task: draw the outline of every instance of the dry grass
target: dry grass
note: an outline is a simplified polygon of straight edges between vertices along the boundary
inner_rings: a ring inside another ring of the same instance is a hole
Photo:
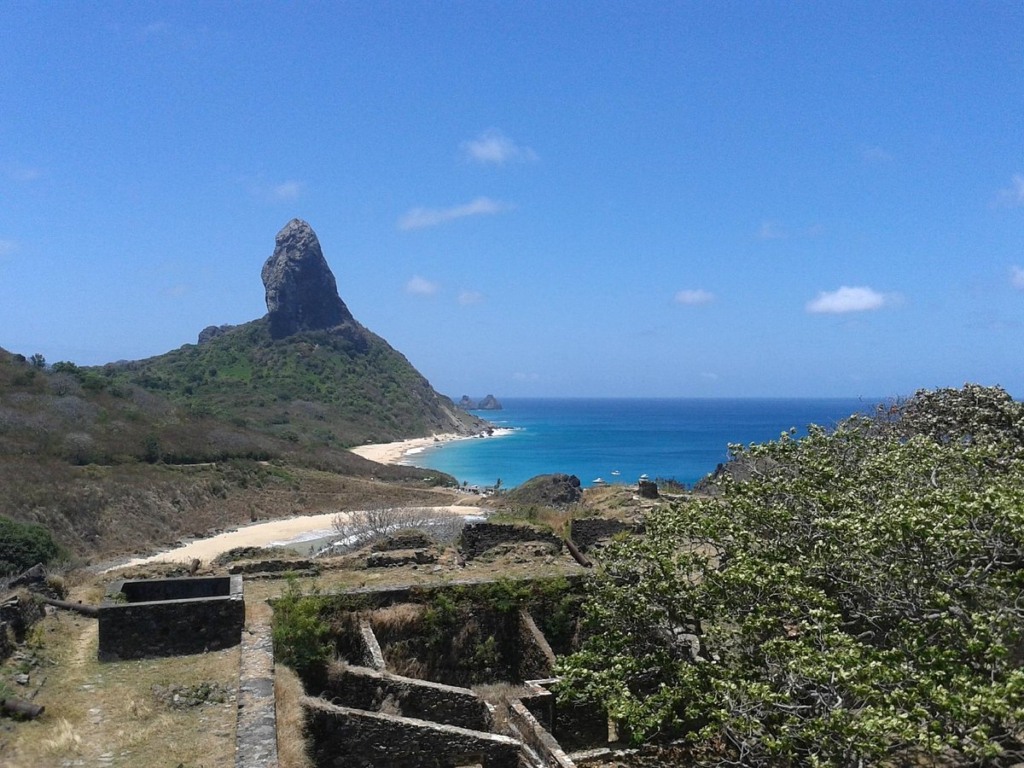
[[[307,752],[306,746],[304,711],[300,703],[304,694],[301,683],[294,671],[283,665],[276,665],[275,673],[276,720],[278,745],[278,756],[280,768],[313,768],[313,764]]]
[[[381,630],[389,632],[402,633],[419,626],[422,622],[427,607],[421,604],[409,603],[400,603],[381,609],[376,610],[371,613],[369,618],[375,631]]]
[[[153,685],[197,686],[203,683],[215,683],[236,691],[240,656],[237,648],[212,653],[164,659],[101,663],[96,660],[98,634],[96,621],[64,612],[47,617],[39,626],[41,652],[50,664],[34,674],[47,676],[34,701],[46,708],[43,716],[34,721],[18,723],[9,731],[0,732],[0,763],[7,768],[56,768],[73,765],[98,765],[129,768],[183,764],[194,768],[232,765],[234,760],[236,701],[208,702],[192,708],[176,709],[154,696]]]

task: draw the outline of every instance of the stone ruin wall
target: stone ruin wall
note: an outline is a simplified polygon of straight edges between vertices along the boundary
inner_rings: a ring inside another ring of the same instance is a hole
[[[98,608],[99,630],[99,658],[104,661],[184,655],[232,647],[240,642],[245,615],[241,576],[114,582],[108,590],[107,598]]]

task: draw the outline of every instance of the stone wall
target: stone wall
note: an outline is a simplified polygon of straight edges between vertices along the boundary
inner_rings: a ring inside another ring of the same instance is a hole
[[[490,549],[502,544],[535,541],[551,544],[560,552],[563,544],[561,539],[552,533],[531,526],[493,523],[475,523],[464,527],[459,543],[459,549],[467,559],[473,559],[480,556]]]
[[[20,642],[24,639],[29,629],[45,615],[41,603],[23,593],[6,595],[0,602],[0,661],[6,658],[15,650],[15,643]]]
[[[370,623],[364,620],[360,621],[359,628],[360,634],[363,644],[363,665],[378,670],[385,670],[386,664],[383,654],[372,627]]]
[[[117,601],[119,594],[125,602],[131,603],[197,599],[219,597],[230,597],[233,585],[230,579],[223,577],[195,577],[191,578],[178,578],[127,580],[115,582],[108,587],[107,598]],[[236,586],[240,588],[240,580]]]
[[[116,582],[108,589],[108,599],[98,608],[99,630],[99,658],[104,661],[190,654],[223,649],[240,643],[245,614],[241,576],[232,577]],[[128,596],[128,602],[114,601],[111,597],[119,593]],[[192,597],[211,593],[218,596]]]
[[[363,667],[337,665],[331,668],[320,696],[339,706],[378,712],[386,705],[396,707],[403,716],[475,730],[489,730],[492,725],[490,711],[484,702],[472,690],[399,676]]]
[[[573,541],[582,552],[587,552],[600,542],[609,540],[616,534],[627,531],[637,534],[643,533],[643,526],[612,519],[600,518],[581,518],[570,521],[570,536]]]
[[[549,677],[552,673],[557,658],[547,640],[527,610],[522,609],[519,614],[519,654],[518,675],[519,679],[527,680]]]
[[[322,700],[307,697],[302,700],[313,765],[317,768],[421,768],[426,765],[442,768],[451,768],[476,763],[486,768],[518,768],[523,745],[509,737],[414,719],[336,706]]]
[[[278,768],[272,631],[268,621],[253,620],[241,640],[236,738],[235,768]]]
[[[510,704],[508,718],[510,723],[519,733],[523,740],[549,768],[575,768],[574,764],[555,739],[545,730],[534,716],[521,701],[515,701]]]

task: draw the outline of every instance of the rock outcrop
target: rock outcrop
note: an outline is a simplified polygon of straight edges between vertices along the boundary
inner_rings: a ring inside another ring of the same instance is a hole
[[[198,336],[198,344],[204,344],[222,335],[235,327],[234,325],[226,325],[216,326],[212,325],[203,329]]]
[[[261,277],[265,287],[269,322],[272,338],[279,339],[303,331],[328,329],[352,320],[352,315],[339,296],[335,279],[323,255],[317,236],[307,222],[294,218],[277,233],[275,250],[263,266]]]
[[[536,505],[551,506],[567,506],[581,501],[583,494],[580,480],[577,476],[560,473],[535,476],[505,494],[506,499],[512,503],[524,506]]]
[[[502,410],[502,405],[492,394],[488,394],[486,397],[479,401],[474,401],[467,395],[463,395],[457,404],[461,408],[468,411],[475,410]]]
[[[477,409],[482,410],[502,410],[502,404],[491,394],[489,394],[477,404]]]

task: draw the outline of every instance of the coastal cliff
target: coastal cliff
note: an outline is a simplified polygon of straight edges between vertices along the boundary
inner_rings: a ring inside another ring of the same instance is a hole
[[[105,366],[102,374],[164,394],[177,402],[307,446],[340,447],[444,433],[476,434],[487,425],[438,393],[402,354],[357,321],[339,295],[336,282],[314,229],[305,221],[293,218],[276,234],[274,251],[261,266],[267,310],[265,317],[239,325],[210,325],[200,333],[198,342],[149,359]]]

